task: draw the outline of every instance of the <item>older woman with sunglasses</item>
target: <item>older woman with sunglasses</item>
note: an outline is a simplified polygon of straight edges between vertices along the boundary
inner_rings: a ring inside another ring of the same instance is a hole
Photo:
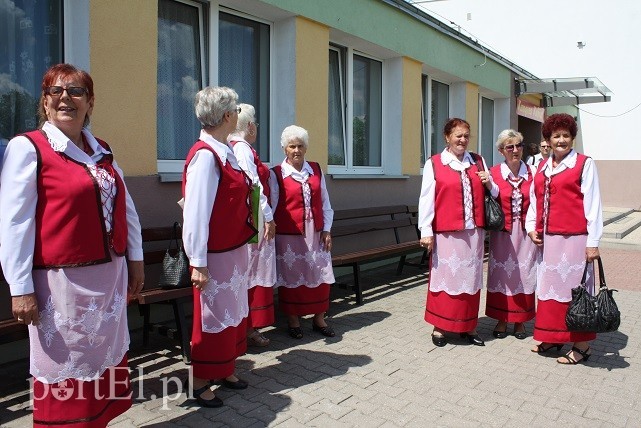
[[[533,242],[542,248],[541,262],[538,269],[536,321],[534,327],[534,339],[541,342],[533,348],[532,352],[543,354],[553,349],[560,350],[565,342],[573,343],[571,350],[556,360],[561,364],[575,364],[586,361],[591,356],[589,341],[597,338],[595,333],[568,331],[564,316],[572,299],[571,290],[580,283],[585,264],[599,257],[598,247],[603,228],[602,211],[599,183],[595,162],[590,158],[573,150],[578,128],[573,116],[562,113],[549,116],[543,124],[542,133],[546,141],[550,144],[552,153],[547,161],[539,165],[530,194],[531,203],[526,217],[526,229]],[[588,286],[592,287],[594,278],[592,265],[589,270]]]
[[[127,319],[127,297],[138,294],[143,285],[144,275],[141,229],[134,205],[123,180],[123,176],[107,143],[93,136],[87,128],[94,104],[93,81],[89,74],[69,64],[58,64],[48,69],[43,78],[39,112],[42,127],[16,137],[8,145],[2,179],[0,202],[2,209],[0,259],[12,296],[12,311],[18,321],[29,326],[31,373],[34,377],[32,394],[34,426],[89,426],[80,423],[86,421],[92,426],[103,427],[131,406],[127,353],[129,342]],[[62,387],[67,395],[57,394]]]
[[[530,204],[529,195],[535,168],[522,162],[523,148],[523,138],[522,133],[510,129],[500,132],[496,142],[497,149],[505,158],[504,162],[490,169],[493,180],[499,187],[499,201],[505,216],[505,226],[503,230],[490,232],[490,239],[486,305],[485,314],[498,321],[492,335],[500,340],[508,336],[507,323],[514,323],[513,335],[518,339],[525,339],[526,333],[523,323],[534,318],[535,310],[536,264],[538,249],[531,241],[525,232],[525,216]]]

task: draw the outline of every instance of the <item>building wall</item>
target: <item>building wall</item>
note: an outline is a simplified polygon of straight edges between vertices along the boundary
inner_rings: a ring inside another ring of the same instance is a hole
[[[402,105],[402,129],[401,144],[402,174],[413,175],[418,174],[420,170],[420,163],[421,115],[421,92],[422,64],[410,58],[403,58],[402,85],[401,91],[403,100]]]
[[[620,207],[631,208],[637,210],[641,210],[641,181],[639,171],[641,171],[641,160],[596,160],[597,169],[600,183],[601,194],[603,206],[608,207]]]
[[[92,117],[92,133],[110,143],[120,166],[128,176],[156,174],[156,129],[157,27],[158,17],[157,2],[145,1],[111,0],[112,1],[90,1],[90,70],[95,86],[95,105]]]

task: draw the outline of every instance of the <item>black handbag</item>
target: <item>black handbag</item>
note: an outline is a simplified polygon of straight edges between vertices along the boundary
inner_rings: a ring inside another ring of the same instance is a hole
[[[173,228],[173,235],[165,254],[162,264],[162,270],[159,282],[159,287],[167,289],[189,287],[191,283],[189,268],[189,262],[182,245],[181,241],[178,237],[178,229],[181,225],[175,221]],[[174,242],[176,245],[176,249],[173,249]]]
[[[566,317],[566,323],[569,331],[602,333],[616,331],[620,324],[620,312],[613,297],[613,292],[618,290],[609,289],[606,284],[601,258],[597,258],[599,274],[599,293],[595,296],[591,296],[588,292],[585,285],[587,272],[588,263],[586,263],[580,285],[572,290],[572,300],[567,310]]]
[[[484,205],[485,219],[485,223],[484,230],[499,231],[504,229],[505,223],[505,215],[498,201],[491,196],[491,192],[485,187]],[[480,171],[484,171],[483,163],[479,156],[477,163],[477,167]]]

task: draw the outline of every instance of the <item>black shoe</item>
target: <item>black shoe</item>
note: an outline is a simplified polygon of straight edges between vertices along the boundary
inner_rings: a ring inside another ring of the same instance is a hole
[[[298,327],[288,327],[288,333],[290,336],[291,337],[295,339],[302,339],[303,337],[303,332],[300,326]]]
[[[193,395],[196,401],[201,407],[216,408],[222,407],[224,403],[221,399],[215,396],[211,399],[207,400],[202,398],[201,395],[206,391],[210,389],[210,385],[206,385],[198,389],[193,390]],[[189,388],[187,382],[185,384],[185,388],[187,392],[189,397]]]
[[[247,389],[248,385],[248,384],[245,380],[239,379],[235,382],[225,379],[222,381],[222,385],[227,388],[235,390],[242,390]]]
[[[312,322],[312,327],[313,331],[319,332],[323,335],[327,337],[334,337],[335,333],[333,329],[328,325],[327,324],[324,328],[315,324],[317,323]]]
[[[437,336],[433,334],[431,336],[433,344],[438,347],[443,347],[447,344],[447,340],[445,336],[444,335],[438,336]]]
[[[522,328],[523,326],[523,331],[516,331],[518,323],[515,323],[514,335],[516,339],[522,340],[526,338],[527,336],[527,332],[526,334],[525,327],[521,324]]]
[[[493,337],[497,338],[498,339],[503,339],[507,337],[508,336],[507,331],[500,331],[494,330],[492,333]]]
[[[462,333],[460,334],[461,338],[467,338],[468,342],[476,346],[485,346],[485,342],[482,340],[478,334],[472,335],[471,335],[467,333]]]

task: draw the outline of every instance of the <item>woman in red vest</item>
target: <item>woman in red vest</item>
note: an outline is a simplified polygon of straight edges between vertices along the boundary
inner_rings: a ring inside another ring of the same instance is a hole
[[[594,160],[572,149],[577,133],[577,125],[573,117],[567,114],[553,114],[543,123],[542,134],[551,147],[552,152],[548,160],[539,164],[530,196],[530,205],[526,220],[526,230],[534,243],[543,248],[542,260],[538,268],[537,305],[534,333],[534,339],[542,342],[531,351],[543,354],[555,348],[559,351],[565,342],[573,342],[571,350],[556,360],[562,364],[575,364],[588,359],[591,354],[588,342],[596,337],[596,333],[571,332],[567,330],[565,315],[572,298],[570,290],[580,283],[585,264],[599,257],[598,247],[603,227],[601,201],[598,177]],[[589,286],[593,287],[593,269],[589,269]]]
[[[538,251],[525,232],[525,216],[530,204],[529,196],[535,168],[522,162],[523,148],[523,138],[522,133],[510,129],[500,132],[496,142],[497,149],[505,158],[504,162],[491,168],[490,172],[493,180],[499,187],[499,200],[505,216],[505,226],[503,230],[490,232],[490,240],[486,305],[485,314],[498,321],[493,333],[494,337],[501,339],[507,337],[507,323],[514,323],[513,335],[518,339],[525,339],[526,335],[524,323],[534,318],[535,310],[536,266]]]
[[[318,163],[305,161],[309,137],[306,129],[293,125],[282,130],[281,142],[286,158],[281,164],[273,168],[270,180],[272,206],[275,207],[277,267],[278,277],[279,307],[287,316],[290,336],[300,340],[303,336],[303,331],[300,326],[299,316],[313,314],[312,329],[328,337],[332,337],[336,334],[325,321],[324,316],[329,306],[330,285],[335,281],[333,273],[331,258],[332,239],[330,234],[333,218],[333,213],[326,187],[325,180]]]
[[[498,187],[493,182],[482,157],[467,151],[470,132],[469,123],[462,119],[454,118],[447,121],[444,128],[446,147],[441,153],[433,156],[425,163],[419,205],[419,226],[421,233],[420,243],[431,255],[425,321],[433,325],[432,342],[439,347],[446,346],[447,340],[444,333],[448,331],[459,333],[473,345],[484,346],[484,342],[476,331],[483,278],[484,228],[484,197],[485,189],[491,190],[494,197],[498,196]]]
[[[197,93],[195,100],[196,115],[202,126],[199,140],[193,145],[187,156],[183,173],[184,218],[183,233],[184,247],[192,268],[191,280],[194,286],[194,308],[191,348],[193,376],[190,386],[197,403],[204,407],[220,407],[223,403],[210,388],[210,379],[221,379],[224,387],[238,390],[247,388],[247,383],[234,375],[236,358],[246,352],[246,318],[248,314],[248,252],[246,244],[256,233],[252,218],[250,205],[251,181],[240,167],[234,154],[226,143],[229,134],[235,130],[240,109],[237,104],[238,96],[233,89],[222,87],[207,87]]]
[[[260,199],[260,223],[264,223],[264,229],[258,235],[258,243],[252,243],[248,244],[249,256],[249,290],[248,294],[249,314],[247,321],[247,336],[248,344],[260,347],[268,346],[270,342],[258,329],[274,324],[273,287],[276,281],[276,265],[274,236],[275,232],[275,224],[269,198],[270,198],[269,181],[270,171],[268,167],[262,163],[256,151],[252,146],[256,141],[258,129],[254,107],[248,104],[240,104],[241,111],[238,116],[236,130],[228,137],[229,143],[238,161],[239,165],[252,181],[254,186],[259,186],[261,190]]]
[[[12,311],[18,322],[28,325],[30,342],[30,371],[34,378],[32,394],[34,426],[103,427],[131,406],[131,393],[127,360],[129,337],[127,321],[127,301],[142,290],[144,275],[141,229],[135,208],[109,146],[93,136],[87,128],[94,104],[93,82],[89,74],[69,64],[58,64],[48,69],[43,78],[39,111],[41,128],[15,137],[8,145],[2,177],[0,204],[2,208],[0,259],[12,296]]]

